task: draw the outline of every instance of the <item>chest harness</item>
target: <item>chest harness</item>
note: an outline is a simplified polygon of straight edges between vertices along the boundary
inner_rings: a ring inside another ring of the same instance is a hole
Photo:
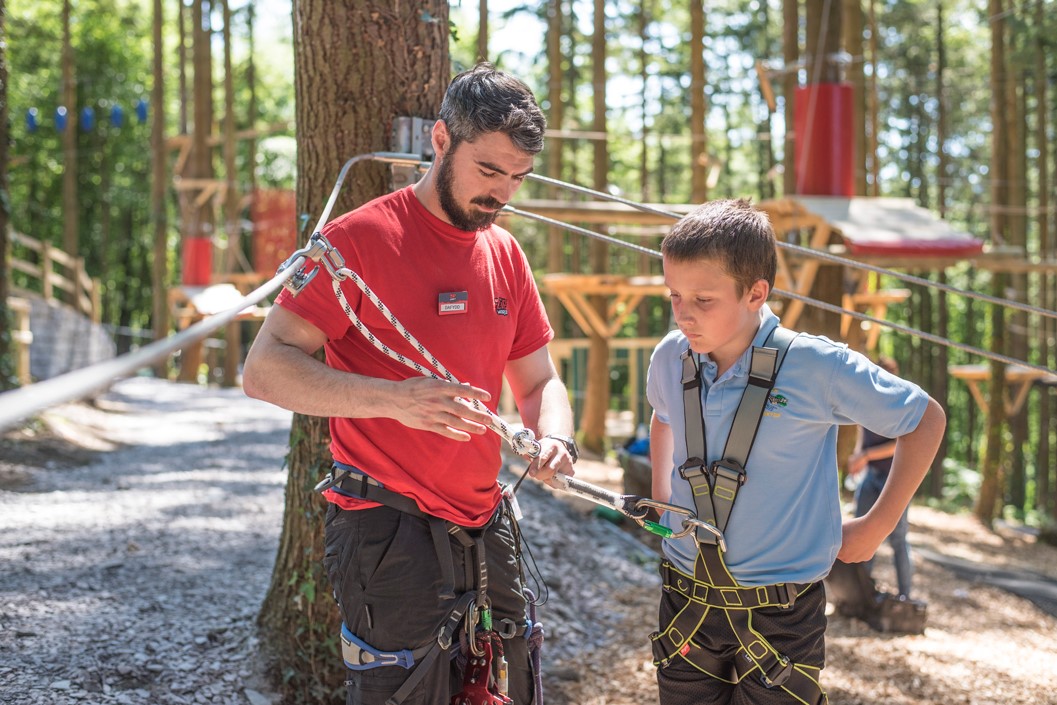
[[[752,610],[768,607],[791,609],[798,595],[810,586],[786,583],[764,586],[742,586],[732,577],[723,559],[727,548],[723,536],[740,487],[746,482],[746,464],[770,393],[789,346],[797,334],[778,326],[761,346],[752,348],[749,378],[733,421],[721,459],[708,465],[701,395],[703,385],[699,363],[689,347],[681,355],[687,459],[678,469],[680,476],[690,483],[698,518],[710,526],[694,530],[699,549],[692,577],[664,560],[661,569],[664,591],[679,593],[686,601],[667,627],[650,635],[655,663],[662,668],[680,658],[709,676],[734,684],[755,673],[767,688],[779,688],[806,705],[817,705],[828,701],[819,684],[817,668],[795,663],[779,652],[752,626]],[[733,660],[719,659],[693,639],[712,609],[722,611],[739,645]]]

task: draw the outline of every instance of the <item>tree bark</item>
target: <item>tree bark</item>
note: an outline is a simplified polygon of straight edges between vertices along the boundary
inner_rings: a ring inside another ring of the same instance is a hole
[[[606,414],[610,400],[609,349],[608,339],[593,331],[589,331],[590,343],[588,355],[585,400],[581,422],[581,447],[598,455],[604,451]],[[594,30],[592,42],[593,130],[605,136],[607,128],[606,113],[606,55],[605,0],[594,0]],[[601,192],[607,190],[609,162],[606,139],[595,139],[593,143],[593,187]],[[609,250],[606,242],[592,239],[589,246],[591,272],[604,275],[608,270]],[[591,303],[603,320],[607,319],[605,298],[600,296],[592,296]]]
[[[691,203],[698,204],[705,202],[708,198],[708,178],[709,166],[707,131],[707,98],[705,92],[706,81],[704,55],[705,14],[704,0],[691,0],[689,4],[690,16],[690,61],[691,149]]]
[[[63,215],[64,219],[63,238],[63,249],[72,257],[77,257],[79,249],[79,219],[80,211],[78,199],[77,174],[77,134],[78,116],[76,86],[71,31],[71,0],[64,0],[62,10],[63,39],[62,55],[63,100],[66,110],[66,125],[62,135],[63,155]]]
[[[8,228],[10,223],[8,179],[7,175],[9,154],[7,42],[6,31],[6,0],[0,0],[0,312],[0,363],[0,390],[9,389],[17,385],[11,341],[11,325],[7,303],[9,284],[7,277],[8,267]]]
[[[299,213],[320,214],[342,164],[355,155],[390,149],[390,127],[397,116],[435,117],[450,77],[448,54],[448,3],[438,0],[415,3],[393,3],[387,0],[295,0],[293,5],[297,154],[297,199]],[[290,437],[289,472],[282,534],[271,585],[259,616],[263,640],[283,680],[282,686],[287,703],[343,702],[344,667],[337,647],[340,621],[322,565],[324,501],[312,489],[331,462],[327,419],[295,415]],[[384,194],[388,189],[387,169],[381,164],[367,163],[354,168],[332,216]]]
[[[798,70],[794,69],[800,58],[798,29],[799,21],[798,0],[783,0],[783,45],[784,75],[783,82],[785,131],[783,157],[783,195],[787,197],[796,194],[795,155],[794,111],[795,93],[798,84]]]
[[[1005,29],[1005,0],[988,0],[988,14],[991,18],[991,115],[992,119],[991,210],[991,229],[993,237],[1003,242],[1007,234],[1007,220],[1006,216],[1009,148],[1004,95],[1006,86]],[[996,516],[1000,497],[1004,414],[1005,364],[993,360],[990,365],[990,397],[985,438],[985,446],[981,461],[981,486],[975,509],[975,516],[989,527]],[[1004,348],[1004,308],[991,305],[991,351],[1002,352]],[[1004,274],[997,271],[992,274],[992,295],[1000,298],[1004,295]]]
[[[548,74],[548,131],[560,131],[563,123],[563,71],[561,46],[564,23],[563,0],[548,0],[547,7],[548,19],[547,40]],[[557,227],[548,225],[548,273],[559,273],[565,271],[564,256],[565,232]],[[560,138],[548,136],[545,156],[547,175],[555,179],[562,179],[562,157],[564,141]],[[547,294],[545,300],[549,320],[558,337],[565,337],[565,315],[561,302],[552,294]],[[552,199],[560,197],[560,188],[552,187],[549,195]]]
[[[165,196],[168,179],[167,150],[165,146],[164,54],[163,37],[164,13],[162,0],[153,0],[153,83],[151,97],[151,139],[152,161],[151,192],[151,220],[153,227],[152,288],[152,327],[154,340],[162,340],[169,335],[169,313],[167,297],[168,284],[167,277],[167,234],[168,226]],[[167,360],[161,360],[155,366],[155,374],[163,379],[167,376]]]

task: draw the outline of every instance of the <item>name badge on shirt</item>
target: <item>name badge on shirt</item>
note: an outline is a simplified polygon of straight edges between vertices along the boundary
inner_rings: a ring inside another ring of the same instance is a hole
[[[462,291],[460,292],[446,292],[438,295],[438,315],[447,315],[464,314],[468,312],[468,292]]]

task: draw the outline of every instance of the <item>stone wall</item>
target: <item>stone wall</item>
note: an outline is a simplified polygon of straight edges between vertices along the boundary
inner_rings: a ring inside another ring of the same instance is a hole
[[[114,342],[103,327],[71,309],[55,302],[50,302],[35,296],[25,296],[31,303],[30,323],[33,339],[30,349],[30,368],[32,378],[38,382],[115,357],[116,352]]]

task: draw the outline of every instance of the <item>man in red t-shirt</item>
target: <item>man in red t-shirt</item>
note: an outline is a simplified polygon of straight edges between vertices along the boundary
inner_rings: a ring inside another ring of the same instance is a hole
[[[488,430],[490,415],[472,408],[468,400],[478,400],[494,413],[505,376],[526,427],[534,431],[542,448],[530,471],[543,481],[557,472],[572,474],[576,453],[568,395],[554,368],[547,347],[553,335],[524,253],[510,234],[493,222],[533,168],[534,156],[542,149],[545,120],[528,87],[485,63],[457,76],[447,91],[431,138],[436,157],[428,172],[413,186],[377,199],[332,221],[323,229],[326,238],[414,338],[463,384],[429,378],[378,350],[353,324],[333,290],[333,279],[324,268],[296,297],[283,290],[256,339],[244,367],[245,393],[303,414],[329,417],[336,471],[351,471],[358,482],[338,481],[324,493],[329,502],[324,561],[343,615],[350,703],[447,703],[461,684],[448,653],[429,655],[442,626],[466,607],[461,597],[473,593],[490,601],[494,629],[503,635],[512,697],[517,704],[532,702],[532,677],[525,637],[525,609],[516,526],[499,488],[500,438]],[[349,278],[340,287],[357,319],[385,346],[430,369],[431,364]],[[312,357],[321,346],[326,350],[326,364]]]

